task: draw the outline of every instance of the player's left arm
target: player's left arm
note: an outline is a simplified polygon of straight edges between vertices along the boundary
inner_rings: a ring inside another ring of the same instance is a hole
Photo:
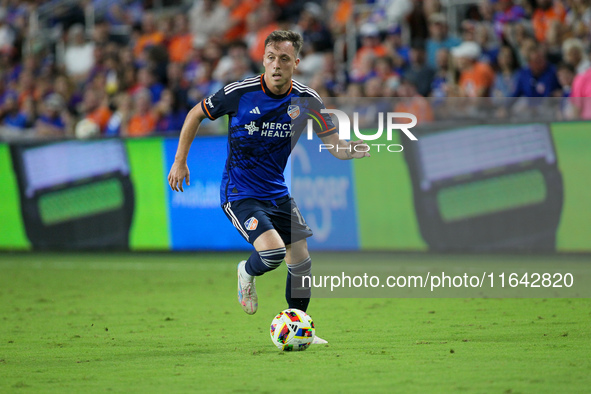
[[[330,151],[333,156],[339,159],[344,160],[367,157],[371,156],[369,152],[369,147],[363,140],[351,141],[341,140],[338,133],[334,133],[327,136],[320,137],[324,145],[323,148]]]

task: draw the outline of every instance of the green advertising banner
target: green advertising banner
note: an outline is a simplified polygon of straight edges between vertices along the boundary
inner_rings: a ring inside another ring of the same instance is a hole
[[[558,166],[562,173],[564,185],[564,204],[557,234],[557,251],[568,252],[591,252],[591,198],[591,186],[590,182],[591,178],[591,134],[589,130],[590,122],[566,122],[552,124],[551,128],[558,158]]]
[[[356,189],[357,207],[361,250],[426,250],[427,246],[420,235],[414,208],[412,189],[407,166],[402,152],[398,153],[388,152],[386,148],[381,148],[380,152],[373,153],[371,159],[354,161],[354,172]],[[388,142],[385,136],[371,143],[388,145],[400,143],[399,136]]]
[[[0,144],[0,197],[1,201],[0,206],[0,249],[24,250],[30,249],[31,245],[26,236],[23,223],[17,183],[13,169],[10,154],[10,147],[6,144]]]
[[[135,206],[130,235],[130,250],[170,250],[169,238],[168,217],[165,198],[166,177],[163,175],[165,171],[163,144],[163,138],[159,138],[131,139],[126,139],[126,147],[131,170],[131,179],[134,186]]]

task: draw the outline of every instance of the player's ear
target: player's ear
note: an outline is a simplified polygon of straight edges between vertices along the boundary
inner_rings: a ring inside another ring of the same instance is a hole
[[[300,61],[300,58],[296,58],[295,63],[294,69],[297,69],[298,65]]]

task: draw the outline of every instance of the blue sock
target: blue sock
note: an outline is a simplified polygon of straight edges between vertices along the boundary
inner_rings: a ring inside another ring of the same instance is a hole
[[[305,312],[309,304],[311,295],[311,284],[307,280],[305,288],[303,285],[303,276],[311,276],[311,258],[309,257],[296,265],[288,265],[288,271],[286,283],[286,298],[289,308],[299,309]]]
[[[258,276],[262,275],[266,272],[276,269],[281,263],[285,257],[286,253],[286,247],[280,247],[282,248],[273,249],[257,252],[258,251],[253,252],[247,261],[245,267],[246,272],[250,275],[254,276]]]

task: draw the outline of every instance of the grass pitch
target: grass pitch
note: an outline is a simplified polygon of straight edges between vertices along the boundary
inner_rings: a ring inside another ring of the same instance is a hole
[[[235,263],[247,254],[0,254],[0,393],[128,392],[479,392],[488,393],[589,392],[591,385],[591,302],[587,299],[314,299],[309,309],[319,333],[330,345],[313,346],[305,352],[281,353],[270,342],[268,327],[275,314],[285,308],[284,293],[285,266],[257,280],[260,306],[256,316],[245,315],[236,301]],[[313,255],[315,265],[333,257],[327,254]],[[430,262],[435,256],[412,257]],[[406,256],[394,255],[391,260],[404,260]],[[490,257],[492,264],[501,257]]]

